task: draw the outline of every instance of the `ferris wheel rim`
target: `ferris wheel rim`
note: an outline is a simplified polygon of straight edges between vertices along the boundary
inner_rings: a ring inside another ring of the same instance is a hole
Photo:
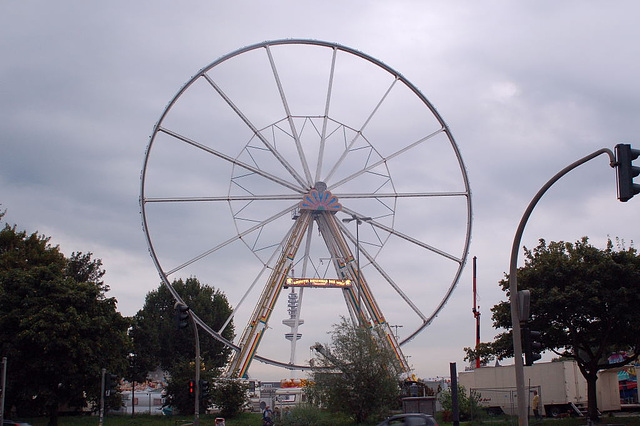
[[[324,47],[345,52],[354,55],[371,63],[383,69],[400,81],[414,93],[430,111],[442,127],[441,131],[446,134],[449,143],[456,156],[464,185],[464,191],[437,193],[418,193],[417,196],[458,196],[466,198],[466,233],[456,272],[442,300],[433,313],[423,321],[422,325],[401,341],[399,345],[403,345],[412,340],[430,324],[446,305],[459,281],[468,257],[471,237],[472,223],[472,211],[471,192],[466,168],[462,159],[459,148],[452,135],[447,125],[431,102],[408,80],[399,72],[382,62],[360,51],[337,43],[308,39],[281,39],[261,42],[241,48],[221,57],[204,67],[182,86],[167,105],[153,128],[145,153],[141,177],[139,201],[143,232],[145,236],[149,252],[163,283],[172,289],[168,273],[161,265],[149,231],[146,207],[148,203],[168,201],[181,201],[175,198],[160,199],[146,196],[145,191],[146,174],[150,155],[155,139],[162,127],[163,122],[181,96],[199,79],[216,66],[239,55],[254,50],[271,46],[288,45],[311,45]],[[309,366],[286,363],[257,355],[254,358],[269,364],[298,369],[307,369]],[[234,350],[238,350],[237,346],[211,330],[210,334]],[[367,196],[362,194],[341,194],[345,198]],[[200,320],[198,324],[204,328],[209,327]],[[176,292],[171,291],[176,299],[180,297]],[[389,198],[399,194],[387,194]],[[194,200],[185,197],[184,202]],[[203,199],[199,201],[213,201]]]

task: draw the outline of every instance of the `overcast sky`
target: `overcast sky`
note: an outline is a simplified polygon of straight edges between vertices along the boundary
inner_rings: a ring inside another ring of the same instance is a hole
[[[267,40],[302,38],[334,42],[364,52],[398,71],[427,97],[449,126],[461,152],[469,176],[473,203],[473,230],[467,265],[453,296],[435,321],[403,349],[419,377],[446,376],[452,361],[464,370],[463,347],[475,344],[475,326],[472,310],[472,257],[477,255],[479,299],[483,342],[497,334],[491,326],[490,308],[505,297],[497,285],[507,269],[514,232],[529,201],[546,181],[568,164],[601,148],[625,142],[639,148],[640,120],[640,29],[637,24],[640,8],[636,2],[555,1],[523,2],[495,1],[374,1],[134,2],[4,1],[0,6],[0,141],[0,198],[6,222],[26,231],[44,233],[66,253],[90,251],[103,260],[107,281],[123,315],[133,315],[143,306],[145,294],[160,284],[142,229],[139,204],[141,170],[149,138],[166,105],[193,75],[215,60],[239,48]],[[587,235],[595,246],[605,247],[607,237],[623,239],[627,247],[640,237],[637,223],[639,198],[623,203],[616,200],[615,175],[604,155],[584,165],[554,185],[533,213],[522,243],[533,248],[539,239],[573,241]],[[197,277],[229,294],[238,285],[240,265],[230,264],[223,283],[216,277]],[[285,378],[290,373],[254,363],[251,374],[264,379]],[[447,230],[450,224],[423,220],[407,224],[414,232]],[[430,283],[430,290],[442,296],[451,282]],[[309,349],[303,348],[299,357],[309,359]],[[159,234],[171,231],[170,223]]]

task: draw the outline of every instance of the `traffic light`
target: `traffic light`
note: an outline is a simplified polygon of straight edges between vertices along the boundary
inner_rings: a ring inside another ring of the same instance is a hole
[[[523,336],[523,342],[525,357],[525,365],[530,366],[537,360],[541,359],[540,351],[542,346],[539,340],[541,335],[539,331],[530,330],[529,326],[525,326],[522,330]]]
[[[176,302],[174,306],[176,313],[176,325],[178,330],[184,329],[184,328],[188,327],[189,323],[188,321],[189,317],[189,307],[181,302]]]
[[[196,392],[195,386],[195,382],[194,380],[190,380],[188,384],[189,390],[189,395],[190,397],[194,397],[195,395],[195,390]]]
[[[107,374],[106,376],[105,389],[105,396],[109,396],[117,391],[118,383],[118,379],[117,375],[113,374]]]
[[[640,192],[640,184],[634,183],[632,180],[640,174],[640,167],[636,166],[633,166],[632,162],[640,156],[640,150],[634,149],[633,150],[629,144],[619,144],[615,146],[616,157],[617,177],[618,199],[624,203]]]
[[[209,394],[210,389],[209,382],[201,379],[200,382],[200,398],[203,399],[207,398]]]

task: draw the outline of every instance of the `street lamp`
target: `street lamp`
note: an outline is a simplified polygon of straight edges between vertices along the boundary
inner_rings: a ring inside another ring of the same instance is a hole
[[[519,426],[528,426],[528,417],[525,390],[524,365],[522,357],[522,347],[520,322],[523,318],[520,311],[519,300],[519,293],[517,289],[517,266],[518,254],[524,230],[528,220],[537,204],[548,189],[562,177],[575,168],[600,155],[606,153],[609,157],[611,167],[615,167],[616,163],[614,154],[610,149],[602,148],[583,158],[574,162],[557,173],[541,188],[530,202],[521,219],[515,234],[512,246],[510,261],[509,279],[510,301],[510,310],[511,314],[516,386],[517,406],[518,410]],[[589,425],[591,421],[589,418]]]
[[[402,328],[404,326],[402,325],[390,325],[390,327],[395,329],[395,334],[396,340],[399,340],[398,328]]]
[[[356,222],[356,285],[358,293],[358,306],[357,306],[359,317],[359,321],[363,322],[362,321],[361,305],[362,301],[361,295],[362,293],[362,289],[360,279],[360,266],[359,255],[360,251],[359,246],[359,226],[364,222],[372,221],[372,217],[359,217],[354,214],[353,213],[351,218],[345,218],[341,220],[345,223]]]

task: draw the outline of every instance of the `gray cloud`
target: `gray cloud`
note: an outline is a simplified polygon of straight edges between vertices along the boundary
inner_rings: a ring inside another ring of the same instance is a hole
[[[488,309],[504,297],[496,284],[506,270],[513,232],[528,202],[547,179],[568,164],[596,149],[622,142],[637,144],[639,102],[637,4],[619,1],[614,8],[593,2],[539,2],[529,5],[497,1],[448,4],[437,2],[324,2],[312,5],[296,2],[237,4],[154,2],[94,4],[38,1],[4,4],[0,16],[0,112],[1,116],[0,201],[7,212],[6,220],[28,230],[44,232],[66,251],[92,251],[105,262],[108,281],[123,313],[131,316],[142,306],[145,294],[160,284],[141,230],[138,201],[143,154],[153,127],[167,103],[187,80],[208,63],[242,46],[277,38],[309,38],[337,42],[375,56],[403,74],[427,96],[453,131],[469,173],[474,201],[474,230],[470,255],[478,255],[483,341],[493,336]],[[588,234],[596,245],[604,246],[607,236],[638,240],[637,231],[625,224],[635,221],[635,199],[625,204],[615,201],[615,176],[603,157],[573,172],[550,190],[532,216],[523,243],[532,248],[539,238],[571,241]],[[405,348],[419,376],[448,375],[448,361],[462,362],[462,347],[474,345],[470,289],[471,271],[468,266],[452,299],[433,325]],[[245,279],[238,269],[219,271],[215,278],[202,280],[231,293],[228,282]],[[447,224],[414,224],[415,231],[447,234]],[[277,378],[289,373],[272,371],[258,364],[252,367],[253,374]],[[309,357],[307,347],[300,347],[300,358]],[[172,229],[170,216],[163,226]]]

